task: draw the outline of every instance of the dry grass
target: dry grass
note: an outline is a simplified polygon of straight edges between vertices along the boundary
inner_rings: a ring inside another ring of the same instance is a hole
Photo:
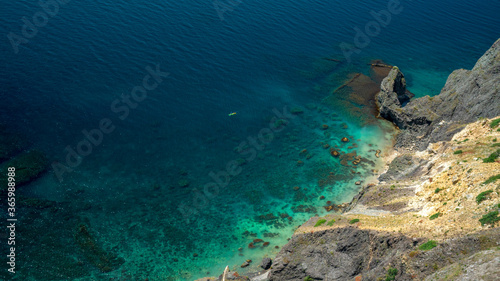
[[[328,220],[335,219],[336,223],[331,226],[325,225],[313,227],[314,223],[319,218],[311,218],[312,222],[305,223],[295,233],[302,233],[334,228],[352,226],[362,229],[370,229],[391,232],[399,232],[411,237],[423,237],[439,241],[450,237],[461,236],[491,227],[490,225],[481,226],[479,219],[500,203],[500,181],[493,182],[485,185],[481,183],[500,172],[500,162],[483,163],[482,159],[487,157],[497,149],[492,147],[493,139],[500,139],[500,133],[490,127],[491,120],[484,119],[468,125],[464,130],[455,135],[453,139],[447,143],[432,143],[427,151],[414,153],[415,156],[428,160],[433,164],[431,169],[418,180],[405,182],[391,183],[374,187],[367,195],[374,198],[370,205],[357,209],[364,210],[359,214],[331,214],[324,218]],[[405,194],[392,198],[381,196],[377,203],[377,194],[382,193],[387,187],[394,184],[399,187],[404,186],[414,191],[410,194]],[[384,205],[402,206],[401,202],[406,207],[401,211],[382,214],[378,211]],[[488,190],[493,190],[486,199],[477,204],[476,198],[480,193]],[[438,213],[442,214],[437,218],[429,221],[429,216]],[[359,218],[360,222],[350,225],[349,221]],[[463,154],[453,154],[457,150],[463,150]]]

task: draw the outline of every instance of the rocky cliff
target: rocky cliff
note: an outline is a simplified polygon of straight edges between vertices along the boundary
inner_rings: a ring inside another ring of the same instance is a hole
[[[478,61],[472,70],[459,69],[450,74],[444,87],[439,95],[432,97],[427,96],[405,103],[408,98],[404,76],[397,67],[393,68],[386,79],[382,82],[381,91],[377,96],[377,102],[380,112],[380,116],[392,122],[402,130],[396,139],[396,147],[415,148],[419,150],[425,149],[429,143],[433,143],[445,140],[450,140],[453,135],[464,128],[466,124],[476,121],[480,117],[490,118],[500,115],[500,38],[493,45]]]
[[[404,76],[396,66],[383,81],[377,99],[380,116],[394,123],[401,130],[396,138],[395,150],[389,158],[386,169],[377,182],[368,183],[354,199],[343,214],[331,214],[322,218],[314,217],[300,227],[274,260],[267,279],[275,281],[328,280],[497,280],[500,272],[500,233],[498,213],[500,209],[500,103],[500,39],[479,60],[472,70],[456,70],[451,74],[439,95],[411,100],[411,94],[407,91]]]

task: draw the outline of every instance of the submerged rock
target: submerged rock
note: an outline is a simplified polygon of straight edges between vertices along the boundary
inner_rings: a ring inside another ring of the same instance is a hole
[[[123,258],[119,257],[113,252],[108,252],[103,249],[99,244],[95,238],[90,232],[87,225],[83,224],[80,224],[75,232],[74,238],[76,243],[80,248],[83,254],[89,263],[98,268],[102,272],[110,272],[120,267],[125,261]]]
[[[16,186],[20,186],[29,183],[38,177],[47,169],[48,165],[48,160],[45,155],[41,152],[37,150],[30,150],[32,151],[25,152],[18,155],[14,158],[9,161],[3,163],[0,167],[1,171],[7,171],[7,167],[15,167],[15,174]],[[0,174],[0,183],[2,186],[0,190],[5,190],[7,186],[8,179],[7,174]]]

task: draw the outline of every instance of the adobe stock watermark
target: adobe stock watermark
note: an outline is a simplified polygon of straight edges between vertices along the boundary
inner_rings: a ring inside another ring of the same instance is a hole
[[[59,12],[61,6],[65,5],[72,0],[49,0],[45,1],[41,0],[37,2],[41,9],[34,13],[30,20],[26,17],[22,17],[21,20],[24,24],[21,26],[20,35],[13,32],[9,32],[7,36],[15,54],[19,53],[19,47],[21,44],[25,44],[29,43],[29,39],[34,38],[38,33],[38,29],[46,26],[50,19],[56,16]]]
[[[357,26],[352,29],[356,32],[353,39],[353,44],[349,44],[343,41],[339,46],[347,62],[350,63],[351,61],[351,57],[354,53],[358,54],[371,43],[371,38],[378,36],[383,28],[387,27],[390,23],[392,19],[392,15],[396,15],[400,14],[403,10],[399,0],[389,0],[387,5],[387,9],[382,10],[378,12],[378,13],[372,10],[370,13],[374,20],[368,22],[365,26],[363,31]]]
[[[70,145],[66,146],[64,151],[66,152],[65,161],[61,162],[55,161],[52,164],[52,168],[60,183],[62,182],[64,173],[71,172],[82,163],[84,158],[92,153],[94,147],[98,146],[103,142],[104,136],[112,133],[116,127],[110,118],[106,117],[100,120],[97,127],[90,130],[84,129],[82,132],[83,138],[76,144],[75,149]],[[149,73],[143,77],[142,84],[134,87],[129,94],[125,95],[122,94],[121,98],[113,100],[110,106],[111,112],[114,113],[119,120],[123,121],[129,116],[131,109],[135,109],[142,102],[148,97],[148,92],[155,90],[164,78],[168,77],[170,73],[160,71],[160,64],[156,64],[155,69],[148,65],[145,70]]]
[[[242,0],[223,0],[226,2],[224,2],[220,0],[215,0],[213,3],[215,9],[220,20],[223,21],[225,20],[224,15],[224,13],[229,12],[231,12],[238,6],[242,3]]]
[[[203,185],[202,190],[195,188],[191,191],[189,204],[183,201],[179,206],[178,210],[182,215],[186,222],[190,223],[193,216],[199,213],[199,211],[207,207],[211,200],[217,196],[223,188],[229,185],[231,181],[243,171],[241,165],[237,160],[232,160],[226,163],[225,168],[217,172],[210,171],[208,175],[213,181]],[[284,130],[291,120],[297,117],[289,112],[287,106],[284,106],[282,110],[273,109],[274,116],[270,121],[268,127],[263,128],[258,132],[257,136],[250,136],[239,144],[237,148],[238,153],[246,162],[244,163],[249,163],[255,160],[259,151],[261,151],[274,140],[276,134]]]

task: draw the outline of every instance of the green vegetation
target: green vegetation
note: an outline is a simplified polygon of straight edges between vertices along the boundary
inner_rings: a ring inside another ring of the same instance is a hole
[[[496,128],[500,123],[500,118],[493,120],[490,125],[491,128]]]
[[[314,279],[309,276],[306,276],[304,279],[304,281],[314,281]]]
[[[453,154],[461,154],[464,152],[461,150],[456,150],[456,152],[455,150]]]
[[[485,215],[484,214],[480,220],[479,218],[479,222],[480,222],[482,226],[486,224],[489,224],[493,226],[496,222],[500,221],[500,217],[498,217],[499,212],[497,211],[492,211]]]
[[[500,143],[495,143],[490,146],[492,147],[500,147]]]
[[[424,251],[430,250],[435,247],[437,246],[437,242],[433,240],[429,240],[429,241],[419,246],[420,251],[421,250],[425,250]]]
[[[335,224],[335,219],[330,220],[327,224],[329,226],[333,226],[334,222]]]
[[[436,188],[435,191],[436,194],[440,192],[442,189],[438,188]]]
[[[488,195],[494,191],[492,190],[488,190],[483,192],[481,192],[476,198],[477,205],[478,203],[479,205],[482,201],[486,200]]]
[[[391,281],[395,280],[396,274],[397,276],[398,270],[395,268],[389,268],[387,272],[385,281]]]
[[[497,142],[497,138],[495,138],[491,141],[496,142]]]
[[[482,184],[486,185],[487,184],[494,182],[499,179],[500,179],[500,174],[497,175],[493,176],[492,176],[489,178],[484,182]]]
[[[318,220],[314,226],[315,227],[316,227],[320,226],[326,222],[326,219],[322,219]]]
[[[430,216],[429,219],[432,220],[433,220],[439,217],[441,214],[439,211],[438,213],[436,213]]]
[[[352,224],[356,223],[360,221],[359,219],[354,219],[348,222],[351,224]]]
[[[495,162],[496,158],[498,158],[500,154],[500,149],[498,149],[498,150],[492,153],[491,153],[489,157],[485,159],[483,159],[483,163],[491,163]]]

